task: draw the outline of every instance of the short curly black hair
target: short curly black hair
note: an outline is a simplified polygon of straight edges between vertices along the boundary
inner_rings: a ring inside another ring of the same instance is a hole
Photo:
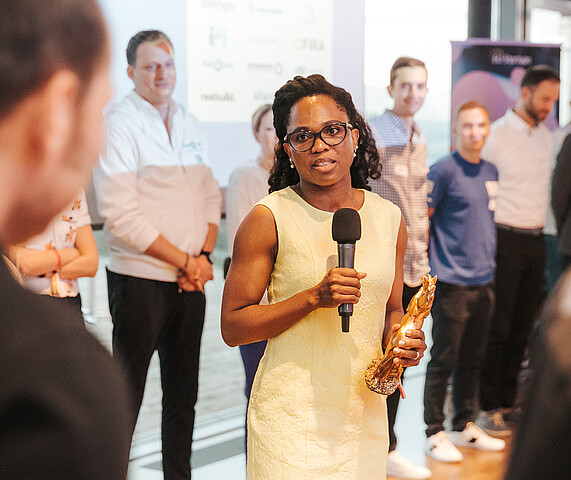
[[[341,109],[345,111],[352,126],[359,131],[358,150],[350,168],[352,187],[370,190],[368,178],[379,179],[382,167],[374,139],[369,126],[356,109],[351,96],[347,91],[328,82],[322,75],[315,74],[307,77],[297,76],[290,80],[277,91],[272,105],[275,131],[278,138],[275,151],[275,161],[269,177],[270,192],[276,191],[295,184],[299,183],[299,176],[296,169],[291,168],[288,156],[283,147],[292,108],[300,99],[318,95],[326,95],[332,98]]]

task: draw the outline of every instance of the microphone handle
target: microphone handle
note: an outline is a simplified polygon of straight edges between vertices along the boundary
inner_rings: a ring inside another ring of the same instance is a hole
[[[338,253],[339,267],[344,268],[354,268],[355,247],[355,243],[338,243]],[[339,315],[341,316],[342,322],[342,332],[349,332],[349,321],[350,317],[353,313],[353,303],[344,303],[338,306]]]

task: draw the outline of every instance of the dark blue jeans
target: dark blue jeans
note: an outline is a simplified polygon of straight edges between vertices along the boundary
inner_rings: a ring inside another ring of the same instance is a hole
[[[453,390],[452,396],[454,412],[452,422],[453,431],[462,431],[468,422],[474,421],[478,410],[478,388],[482,361],[485,350],[494,303],[494,293],[493,284],[472,287],[452,285],[438,281],[432,311],[433,325],[432,330],[433,344],[430,351],[431,359],[427,367],[424,395],[424,420],[427,426],[426,433],[427,437],[444,430],[444,405],[449,378],[451,377]]]

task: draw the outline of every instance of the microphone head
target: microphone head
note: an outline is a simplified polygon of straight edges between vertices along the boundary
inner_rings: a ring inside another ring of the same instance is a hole
[[[332,223],[332,236],[334,241],[338,243],[349,244],[353,244],[361,238],[361,221],[359,213],[355,209],[349,208],[341,208],[334,213]]]

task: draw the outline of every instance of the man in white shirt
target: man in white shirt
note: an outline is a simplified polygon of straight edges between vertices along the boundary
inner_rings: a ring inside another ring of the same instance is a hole
[[[478,423],[489,433],[497,435],[509,435],[511,431],[508,421],[514,418],[514,406],[517,390],[519,369],[532,325],[543,299],[544,275],[546,252],[542,230],[546,220],[553,145],[552,136],[544,122],[558,100],[560,79],[557,72],[548,65],[529,67],[522,79],[519,98],[515,107],[494,123],[482,152],[482,157],[496,165],[499,176],[499,188],[495,218],[497,232],[496,305],[481,375],[480,412]]]
[[[162,416],[163,470],[165,479],[190,479],[191,446],[198,386],[198,368],[205,309],[204,284],[213,278],[210,255],[215,245],[221,210],[221,197],[218,185],[208,165],[206,139],[196,118],[170,98],[177,80],[172,42],[162,31],[141,31],[132,37],[127,48],[128,74],[134,83],[134,91],[113,106],[106,116],[107,146],[95,171],[95,183],[99,209],[105,220],[105,231],[111,256],[108,273],[109,304],[113,322],[113,350],[124,362],[133,387],[133,429],[141,405],[149,362],[154,351],[159,352],[163,395]]]

